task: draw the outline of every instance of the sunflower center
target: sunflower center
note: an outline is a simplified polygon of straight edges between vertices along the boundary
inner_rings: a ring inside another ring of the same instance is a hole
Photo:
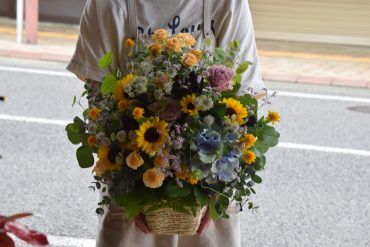
[[[144,135],[146,141],[151,142],[149,143],[154,143],[158,141],[159,140],[161,135],[160,134],[160,133],[157,128],[153,127],[152,127],[148,129],[147,129]]]
[[[235,114],[236,116],[236,111],[235,110],[231,108],[227,108],[226,110],[226,114],[225,112],[226,116],[232,117],[230,116],[233,116]]]
[[[195,105],[192,103],[188,103],[187,106],[188,110],[194,110],[195,109]]]

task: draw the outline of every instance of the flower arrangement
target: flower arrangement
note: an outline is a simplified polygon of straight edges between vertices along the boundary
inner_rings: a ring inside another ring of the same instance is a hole
[[[160,29],[153,34],[151,43],[137,44],[129,38],[123,45],[128,51],[125,70],[106,74],[96,90],[88,82],[81,97],[87,96],[90,107],[83,112],[83,119],[77,117],[66,128],[69,140],[74,144],[81,144],[76,153],[79,164],[82,168],[94,167],[95,179],[93,188],[97,188],[105,194],[97,210],[98,215],[104,213],[103,205],[113,202],[124,208],[127,217],[131,218],[143,212],[148,213],[164,208],[170,208],[175,211],[195,215],[197,208],[209,206],[212,219],[229,217],[226,211],[232,201],[254,208],[249,196],[255,193],[253,186],[263,180],[257,175],[264,167],[266,162],[265,153],[272,147],[278,144],[279,134],[272,125],[280,119],[278,112],[269,112],[268,117],[258,117],[259,104],[250,91],[240,92],[242,74],[253,64],[247,61],[237,61],[240,45],[238,41],[230,42],[227,49],[217,48],[211,52],[209,48],[210,44],[208,39],[203,50],[193,48],[196,42],[192,35],[184,33],[171,36],[167,31]],[[113,57],[112,53],[107,53],[98,64],[105,70],[111,64]],[[96,163],[94,154],[98,154]]]

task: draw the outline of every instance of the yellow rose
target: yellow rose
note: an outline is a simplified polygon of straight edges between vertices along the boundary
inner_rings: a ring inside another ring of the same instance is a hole
[[[135,46],[135,41],[131,39],[126,39],[125,44],[124,42],[124,47],[127,48],[129,48]]]
[[[143,159],[140,155],[139,153],[134,151],[135,152],[131,152],[126,158],[126,162],[128,167],[133,168],[131,169],[136,170],[145,163]]]
[[[196,44],[196,40],[195,39],[191,34],[187,33],[179,33],[179,34],[175,36],[180,40],[182,46],[185,47],[190,47]]]
[[[164,154],[160,154],[158,155],[157,155],[154,161],[155,166],[158,167],[163,167],[168,165],[168,157]]]
[[[91,135],[91,136],[88,137],[87,141],[88,145],[91,145],[89,146],[94,147],[96,145],[97,141],[97,140],[96,136]]]
[[[165,177],[164,173],[155,168],[154,168],[147,170],[143,175],[143,181],[146,187],[152,188],[153,189],[161,187],[165,178]]]
[[[173,51],[180,51],[181,49],[181,44],[179,40],[180,39],[178,39],[174,37],[170,38],[167,42],[167,46],[168,50]]]
[[[151,44],[149,47],[149,49],[152,55],[156,56],[160,55],[163,50],[163,49],[162,45],[158,44]]]
[[[89,116],[92,121],[96,121],[98,116],[99,116],[99,115],[101,111],[99,108],[92,108],[89,112]]]
[[[197,64],[198,62],[198,61],[195,55],[191,53],[185,53],[182,58],[184,64],[185,63],[187,65],[192,66]]]
[[[157,42],[159,42],[163,41],[169,37],[169,32],[164,29],[160,29],[156,30],[152,36],[152,39]]]
[[[203,52],[201,52],[203,51],[199,49],[195,49],[190,51],[191,53],[191,54],[195,55],[198,60],[202,59]]]

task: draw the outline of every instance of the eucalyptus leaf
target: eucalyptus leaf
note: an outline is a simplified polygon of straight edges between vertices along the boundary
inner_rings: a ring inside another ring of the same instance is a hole
[[[77,97],[75,95],[73,98],[72,108],[74,106],[77,100]]]
[[[191,185],[186,183],[183,183],[183,188],[179,187],[175,181],[170,181],[167,186],[165,192],[168,196],[174,198],[183,197],[189,195],[193,190]]]
[[[262,183],[262,178],[255,174],[251,174],[251,177],[252,181],[258,184]]]
[[[248,61],[241,63],[236,71],[236,73],[241,74],[248,70],[249,65],[252,65],[252,63]]]
[[[219,214],[217,213],[216,206],[215,207],[216,203],[214,198],[211,198],[210,205],[209,204],[210,215],[213,220],[217,220],[219,218]]]
[[[276,131],[274,127],[268,126],[264,126],[263,128],[259,129],[257,135],[258,139],[269,147],[273,147],[277,145],[279,141],[280,134]]]
[[[201,207],[208,205],[209,199],[209,198],[208,194],[201,189],[197,187],[194,187],[194,193],[195,197],[200,204]]]

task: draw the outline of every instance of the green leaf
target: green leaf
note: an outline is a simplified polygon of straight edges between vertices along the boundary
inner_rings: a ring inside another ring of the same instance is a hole
[[[183,188],[179,187],[175,181],[170,181],[167,186],[166,189],[165,193],[170,197],[174,198],[183,197],[189,195],[193,190],[191,185],[186,183],[183,183]]]
[[[219,214],[217,213],[216,206],[215,208],[216,203],[214,198],[211,198],[210,205],[209,204],[210,215],[213,220],[217,220],[219,218]]]
[[[102,69],[107,69],[105,68],[109,67],[113,60],[113,53],[111,52],[109,52],[103,56],[100,60],[99,63],[99,67]]]
[[[71,123],[66,126],[67,136],[71,143],[76,145],[82,142],[84,137],[84,126],[79,123]]]
[[[223,62],[226,58],[226,52],[221,48],[216,48],[214,51],[214,57],[215,57],[217,61]]]
[[[235,48],[239,48],[240,46],[240,42],[237,40],[235,40],[234,43]]]
[[[248,61],[241,63],[236,71],[236,73],[241,74],[248,70],[249,65],[253,64],[252,63]]]
[[[210,47],[212,43],[212,40],[208,38],[204,40],[204,43],[206,47]]]
[[[236,74],[234,81],[235,81],[234,84],[232,92],[235,94],[238,92],[241,87],[241,81],[242,77],[241,74]]]
[[[228,45],[228,47],[232,49],[235,48],[235,43],[233,42],[229,42]]]
[[[77,100],[77,97],[75,95],[73,98],[72,108],[74,106]]]
[[[112,74],[109,74],[104,77],[101,87],[101,93],[105,94],[107,93],[111,93],[113,89],[114,86],[116,85],[117,81],[116,77]]]
[[[140,214],[143,210],[144,206],[144,201],[143,196],[139,193],[129,193],[122,196],[119,196],[115,198],[116,202],[117,205],[124,208],[124,210],[126,217],[130,219]]]
[[[257,135],[258,139],[269,147],[273,147],[277,145],[279,141],[280,134],[276,131],[274,127],[270,126],[264,126],[264,127],[258,130]]]
[[[226,104],[222,103],[218,103],[214,105],[214,107],[210,110],[212,111],[210,111],[213,116],[220,119],[224,119],[224,117],[226,113]]]
[[[88,168],[93,166],[94,164],[94,160],[93,153],[91,148],[87,146],[81,146],[81,147],[77,149],[76,154],[77,159],[79,164],[81,168]]]
[[[209,199],[209,198],[208,194],[201,189],[197,187],[194,187],[194,193],[195,197],[200,204],[201,207],[208,205]]]
[[[252,181],[258,184],[262,183],[262,178],[255,174],[251,174],[251,177]]]
[[[252,150],[258,157],[259,155],[259,157],[263,155],[269,150],[269,146],[264,143],[258,139],[257,139],[253,147],[252,146]]]
[[[258,108],[258,101],[251,96],[252,95],[246,94],[244,95],[240,97],[239,96],[239,101],[244,105],[245,105],[249,106],[254,113],[257,114]]]

